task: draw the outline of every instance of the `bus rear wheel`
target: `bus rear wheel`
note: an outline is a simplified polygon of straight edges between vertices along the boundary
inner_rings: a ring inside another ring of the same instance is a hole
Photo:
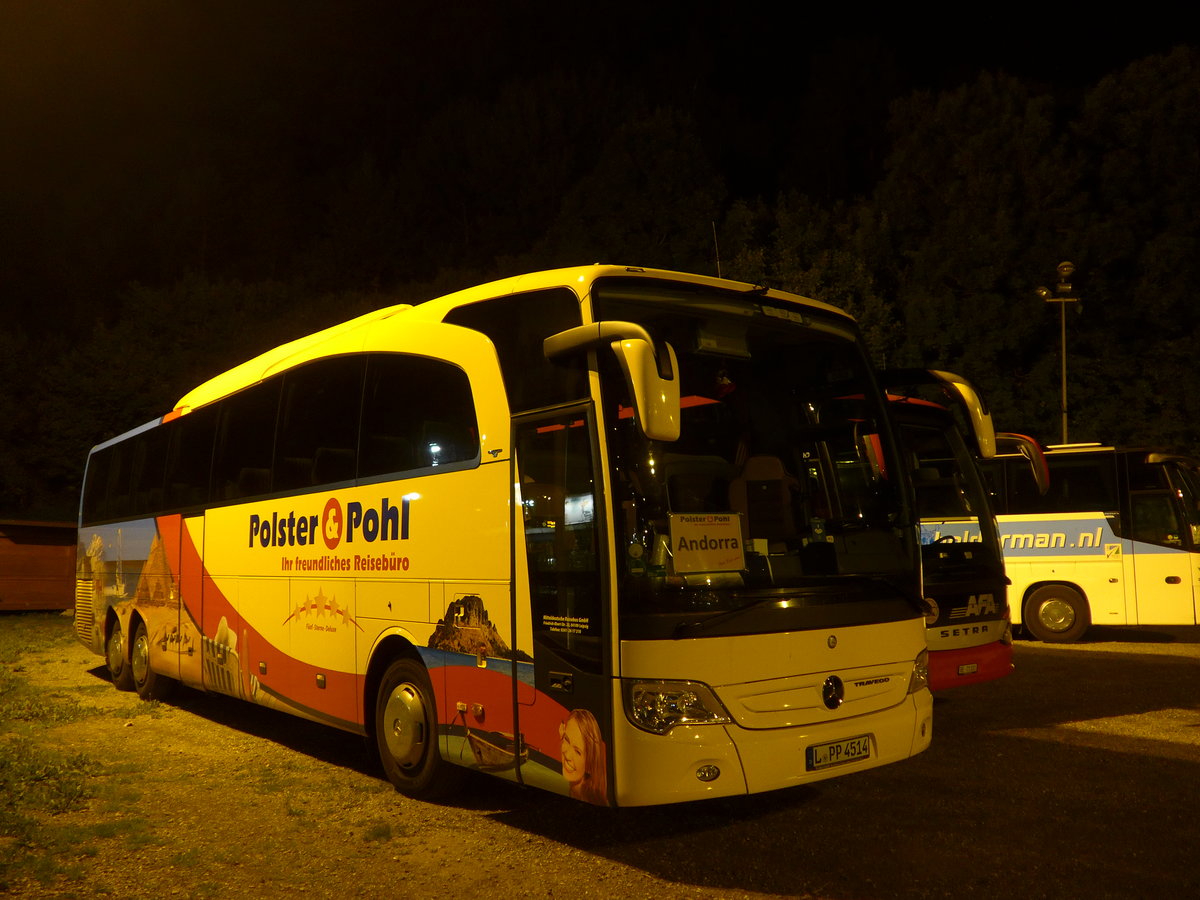
[[[1090,611],[1086,600],[1078,590],[1066,585],[1054,584],[1040,587],[1031,594],[1026,602],[1023,613],[1023,624],[1036,639],[1049,643],[1065,643],[1079,641],[1090,625]]]
[[[427,672],[419,662],[409,658],[401,658],[392,661],[383,675],[376,698],[374,725],[376,748],[386,776],[399,792],[415,798],[427,798],[443,794],[449,785],[451,765],[442,760],[439,752],[436,705]]]
[[[127,691],[133,690],[135,686],[130,664],[125,654],[125,644],[124,633],[119,622],[114,622],[113,626],[106,643],[106,660],[112,682],[118,690]]]
[[[133,684],[139,696],[145,700],[165,700],[173,691],[176,681],[152,670],[149,663],[150,643],[145,622],[139,622],[131,649],[130,664]]]

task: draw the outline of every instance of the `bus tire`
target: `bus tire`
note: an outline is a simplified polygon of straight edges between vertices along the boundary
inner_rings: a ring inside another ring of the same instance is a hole
[[[135,634],[130,656],[130,665],[133,684],[139,696],[144,700],[164,700],[173,692],[176,681],[152,670],[149,663],[150,643],[145,622],[139,622]]]
[[[1024,606],[1023,615],[1023,625],[1034,638],[1049,643],[1066,643],[1078,641],[1090,626],[1090,611],[1086,598],[1075,588],[1062,584],[1050,584],[1038,588],[1030,594]]]
[[[387,778],[399,792],[414,798],[428,798],[443,794],[448,786],[451,765],[442,760],[438,745],[438,724],[436,704],[427,672],[422,664],[411,658],[404,657],[393,660],[383,674],[375,701],[374,732],[377,753]]]
[[[113,685],[120,691],[131,691],[135,687],[130,663],[125,653],[125,644],[124,633],[119,622],[114,622],[106,643],[106,659],[107,665]]]

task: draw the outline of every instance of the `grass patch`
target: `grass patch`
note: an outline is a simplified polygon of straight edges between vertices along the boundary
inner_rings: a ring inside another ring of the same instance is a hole
[[[91,841],[106,838],[105,829],[81,829],[56,825],[55,816],[83,807],[91,796],[90,784],[101,767],[83,753],[66,753],[36,741],[38,730],[77,720],[90,714],[72,694],[36,692],[27,684],[25,653],[69,646],[75,638],[68,619],[57,613],[41,614],[0,614],[0,738],[0,847],[0,891],[10,891],[20,882],[36,881],[44,884],[79,871],[76,860],[87,857]],[[136,825],[126,825],[126,830],[137,831]]]
[[[367,828],[364,833],[364,839],[367,841],[376,841],[385,842],[391,840],[393,833],[391,825],[387,823],[377,823]]]
[[[139,717],[160,718],[163,713],[163,706],[158,700],[142,700],[135,694],[131,694],[128,703],[111,711],[110,715],[115,718],[127,719]],[[109,685],[105,685],[106,690],[111,691],[114,689]]]
[[[77,641],[70,617],[57,612],[6,612],[0,614],[0,665],[7,665],[17,661],[23,653],[31,649],[43,650],[71,646]]]
[[[6,820],[24,810],[43,810],[53,813],[65,812],[79,805],[88,794],[87,786],[89,773],[95,767],[84,754],[63,755],[46,751],[25,739],[17,738],[0,742],[0,829]]]
[[[10,613],[0,615],[0,724],[23,722],[58,724],[77,720],[89,714],[74,696],[30,691],[25,675],[27,662],[23,654],[32,650],[40,651],[70,644],[75,638],[68,619],[57,613]]]
[[[44,694],[36,695],[18,687],[0,700],[0,721],[39,722],[49,724],[60,724],[77,720],[91,714],[74,697],[54,694]]]
[[[10,846],[10,852],[0,857],[0,889],[6,889],[17,877],[31,877],[43,883],[67,871],[61,861],[64,855],[76,854],[78,849],[71,839],[60,837],[61,830],[43,822],[45,815],[66,812],[81,806],[89,795],[88,780],[95,765],[83,754],[62,754],[48,751],[23,738],[10,737],[0,742],[0,835]]]
[[[190,847],[173,855],[171,861],[174,866],[190,868],[201,867],[209,865],[211,861],[199,848],[194,847]]]
[[[135,818],[115,819],[93,824],[56,828],[55,836],[60,844],[76,848],[81,855],[94,856],[96,851],[93,845],[96,840],[110,840],[122,838],[133,847],[152,843],[147,837],[151,831],[147,820]]]

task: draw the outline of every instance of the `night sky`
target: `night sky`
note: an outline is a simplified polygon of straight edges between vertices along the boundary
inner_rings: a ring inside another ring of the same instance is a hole
[[[599,73],[640,88],[649,102],[687,109],[734,196],[767,196],[790,187],[826,200],[865,192],[879,173],[889,101],[914,89],[943,90],[995,69],[1057,85],[1086,87],[1107,71],[1187,39],[1178,27],[1078,24],[1066,15],[1019,16],[1011,11],[875,15],[857,6],[833,13],[823,4],[458,2],[323,2],[251,0],[162,3],[157,0],[4,0],[0,11],[0,243],[6,307],[27,306],[46,282],[43,301],[112,289],[130,281],[162,283],[199,264],[166,251],[146,252],[203,211],[293,198],[295,208],[279,214],[297,220],[309,214],[307,189],[366,152],[386,165],[403,165],[407,142],[450,104],[474,99],[486,109],[498,85]],[[211,233],[204,264],[221,257],[230,274],[254,278],[281,274],[257,269]],[[438,171],[425,159],[430,182],[454,179],[453,169]],[[610,115],[595,122],[595,138],[616,124]],[[569,156],[581,148],[566,143],[552,152]],[[17,313],[22,324],[37,328],[37,320]]]
[[[917,91],[940,97],[998,71],[1022,79],[1032,95],[1053,94],[1057,110],[1076,110],[1105,75],[1181,44],[1200,44],[1200,35],[1140,6],[1137,21],[1096,22],[1043,11],[1033,18],[1012,7],[913,13],[829,4],[442,2],[296,0],[0,0],[0,494],[0,512],[45,518],[71,515],[88,446],[161,412],[193,385],[259,351],[367,308],[429,296],[520,271],[596,261],[716,272],[708,239],[745,209],[767,210],[785,198],[808,197],[817,211],[873,196],[898,140],[889,130],[890,109]],[[1023,235],[1046,251],[1002,258],[1015,275],[981,284],[982,295],[1032,296],[1025,272],[1050,272],[1067,244],[1050,229]],[[1172,416],[1143,410],[1144,421],[1192,422],[1177,378],[1164,368]],[[952,282],[980,259],[957,231],[934,258],[956,250]],[[1035,336],[1017,349],[1023,376],[1054,361]],[[930,139],[944,152],[980,136],[933,129]],[[1002,386],[998,400],[1049,395],[1006,391],[1009,372],[972,365]],[[1049,414],[1013,402],[1006,414],[1033,427]],[[922,221],[921,194],[910,194],[891,214]],[[929,345],[939,366],[956,366],[967,349]],[[1168,183],[1165,202],[1193,205]],[[1010,164],[1002,151],[987,163],[998,173]],[[963,212],[934,206],[937,222]],[[969,222],[988,218],[990,209],[965,211]],[[918,290],[946,284],[936,271]],[[1130,386],[1135,403],[1156,394]],[[1191,284],[1170,294],[1191,302]],[[953,323],[928,321],[939,334]]]

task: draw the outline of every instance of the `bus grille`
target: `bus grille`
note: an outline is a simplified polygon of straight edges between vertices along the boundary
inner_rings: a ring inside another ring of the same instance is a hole
[[[94,582],[90,579],[77,579],[75,590],[75,630],[80,641],[90,646],[95,622],[94,593]]]

